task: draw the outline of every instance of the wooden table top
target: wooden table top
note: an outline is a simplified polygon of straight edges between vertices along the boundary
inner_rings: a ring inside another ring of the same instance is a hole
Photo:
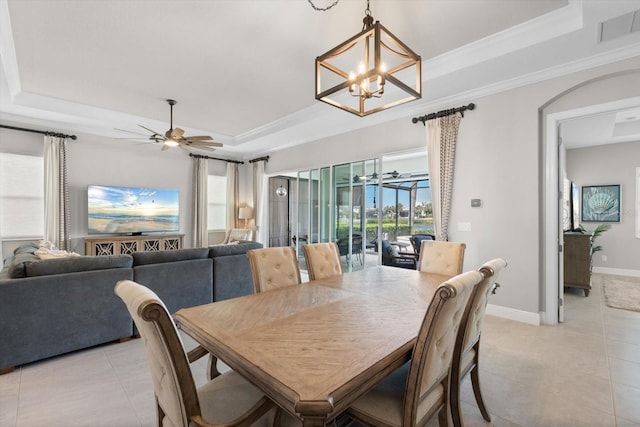
[[[447,277],[398,268],[380,266],[299,285],[180,310],[174,316],[182,329],[212,353],[261,389],[282,407],[302,417],[305,425],[322,425],[340,413],[369,388],[408,360],[422,321],[435,290]]]

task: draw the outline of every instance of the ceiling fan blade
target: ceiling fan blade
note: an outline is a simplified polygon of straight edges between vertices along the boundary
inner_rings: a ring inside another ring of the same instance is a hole
[[[189,136],[184,138],[188,140],[193,140],[195,141],[200,140],[204,141],[208,140],[213,141],[213,138],[210,136]]]
[[[161,136],[161,134],[142,125],[138,124],[138,126],[139,126],[146,130],[150,132],[154,135],[158,135]]]
[[[146,134],[141,133],[128,130],[116,128],[114,128],[114,130],[122,132],[124,132],[136,135],[146,136]]]
[[[136,138],[115,138],[113,139],[122,140],[128,140],[144,142],[149,142],[149,138],[145,137],[144,138],[138,137]]]
[[[197,145],[213,147],[222,147],[223,145],[224,144],[218,142],[212,141],[192,140],[191,138],[187,138],[183,140],[188,144],[191,145]]]

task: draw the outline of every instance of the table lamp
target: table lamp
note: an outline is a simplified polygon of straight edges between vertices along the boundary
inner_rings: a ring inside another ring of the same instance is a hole
[[[248,220],[253,218],[253,208],[247,207],[240,207],[239,210],[238,218],[240,219],[244,219],[245,223],[245,227],[243,228],[248,228],[247,224]]]

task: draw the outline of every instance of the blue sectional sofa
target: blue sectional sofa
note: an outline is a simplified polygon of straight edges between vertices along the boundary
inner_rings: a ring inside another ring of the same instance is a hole
[[[92,346],[130,337],[135,333],[134,326],[125,306],[114,293],[113,289],[117,281],[127,279],[136,281],[147,286],[156,292],[172,313],[179,309],[253,293],[253,285],[246,250],[263,247],[259,242],[241,242],[237,244],[198,249],[185,249],[157,252],[140,252],[130,255],[96,256],[42,260],[33,254],[39,247],[34,244],[22,245],[6,260],[0,275],[0,373],[7,372],[17,366]]]

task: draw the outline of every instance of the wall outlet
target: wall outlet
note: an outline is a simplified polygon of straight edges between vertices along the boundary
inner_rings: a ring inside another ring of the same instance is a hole
[[[606,255],[602,255],[601,257],[603,262],[607,262],[607,257]]]

